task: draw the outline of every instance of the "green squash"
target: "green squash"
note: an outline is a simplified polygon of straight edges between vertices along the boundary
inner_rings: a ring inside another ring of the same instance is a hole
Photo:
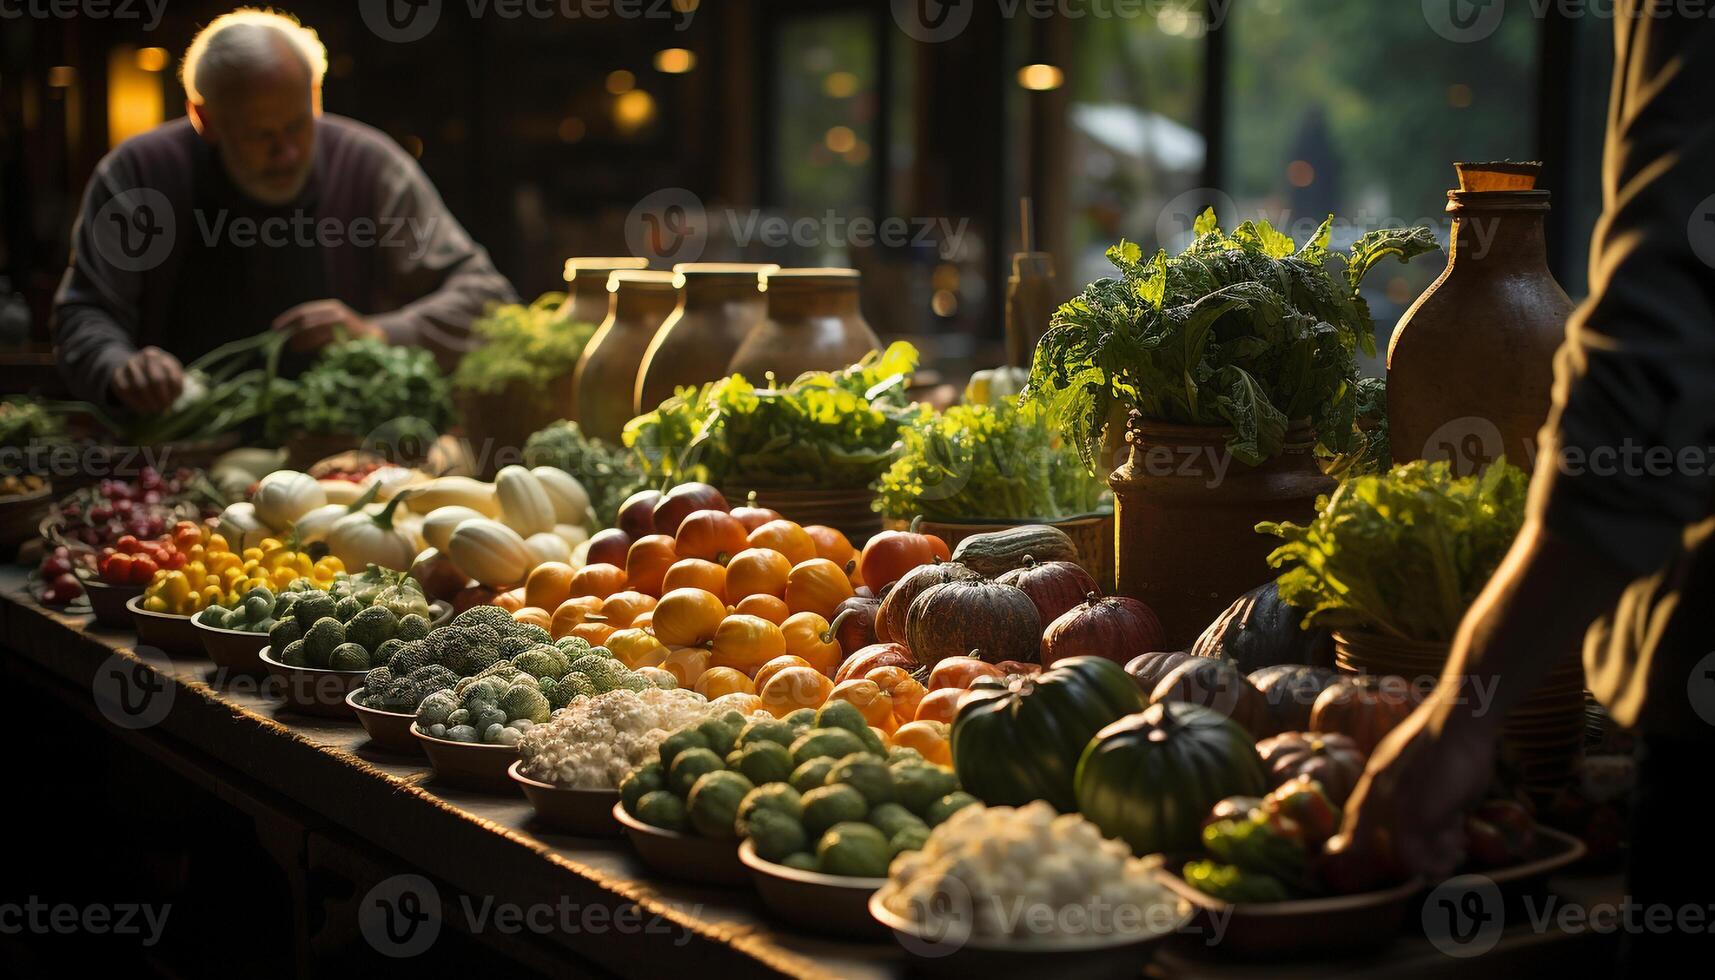
[[[964,790],[991,805],[1020,805],[1043,798],[1063,812],[1075,811],[1074,777],[1079,758],[1094,735],[1110,724],[1145,707],[1144,695],[1122,667],[1104,658],[1085,656],[1066,659],[1037,675],[1018,678],[1007,684],[975,684],[956,715],[950,739],[958,779]]]
[[[1076,799],[1078,810],[1107,836],[1125,839],[1137,854],[1194,852],[1198,849],[1202,822],[1218,802],[1229,796],[1257,796],[1267,792],[1270,781],[1249,734],[1236,723],[1216,711],[1192,703],[1164,701],[1101,729],[1076,764]]]

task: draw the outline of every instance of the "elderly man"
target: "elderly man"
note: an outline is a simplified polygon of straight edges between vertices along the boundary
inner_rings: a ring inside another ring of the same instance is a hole
[[[122,143],[101,161],[90,181],[74,234],[73,256],[55,301],[53,334],[61,370],[79,396],[149,414],[169,407],[183,388],[182,364],[226,342],[270,329],[289,332],[294,350],[312,350],[341,337],[381,337],[394,344],[427,346],[447,365],[462,351],[469,324],[488,301],[513,301],[514,291],[448,210],[414,160],[383,134],[354,121],[321,113],[321,93],[328,55],[314,31],[279,13],[242,9],[215,19],[192,41],[181,66],[189,116]]]

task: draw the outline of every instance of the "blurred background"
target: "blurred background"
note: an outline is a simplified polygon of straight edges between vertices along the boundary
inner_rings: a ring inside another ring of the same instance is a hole
[[[1556,203],[1549,230],[1552,268],[1575,299],[1584,295],[1588,237],[1598,212],[1600,147],[1612,53],[1610,17],[1566,17],[1560,5],[1429,3],[1362,0],[416,0],[387,0],[435,12],[432,29],[416,40],[368,24],[376,4],[302,0],[280,5],[319,31],[331,53],[325,109],[380,127],[416,157],[454,211],[526,298],[559,287],[568,256],[626,254],[628,217],[650,194],[687,192],[714,216],[701,260],[766,260],[788,265],[850,265],[863,271],[863,313],[883,338],[909,337],[946,370],[1000,363],[1005,279],[1021,236],[1020,199],[1029,198],[1034,247],[1051,253],[1064,296],[1109,270],[1102,252],[1123,235],[1149,249],[1184,245],[1195,212],[1215,204],[1225,226],[1264,216],[1302,240],[1330,211],[1341,218],[1336,245],[1378,226],[1432,222],[1445,241],[1444,197],[1455,160],[1542,159]],[[57,6],[42,0],[8,0],[0,37],[0,391],[53,391],[46,320],[83,186],[95,164],[117,141],[184,113],[176,63],[198,26],[234,5],[216,0],[130,0]],[[1370,278],[1381,347],[1399,315],[1441,269],[1427,258]],[[762,242],[755,221],[809,218],[783,246]],[[869,238],[849,232],[853,220],[891,221],[907,234]]]

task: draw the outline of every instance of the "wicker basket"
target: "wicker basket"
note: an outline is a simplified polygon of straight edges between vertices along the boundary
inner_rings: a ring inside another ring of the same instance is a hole
[[[919,526],[920,532],[939,536],[954,550],[963,539],[979,534],[1000,531],[1025,525],[1044,524],[1065,532],[1076,545],[1079,554],[1078,563],[1094,577],[1105,593],[1112,593],[1115,577],[1114,549],[1115,545],[1115,529],[1113,513],[1107,512],[1049,521],[982,522],[978,521],[940,522],[925,519]]]
[[[773,489],[728,486],[721,491],[728,501],[744,501],[754,489],[758,506],[775,510],[784,517],[801,525],[824,525],[833,527],[845,534],[854,546],[860,547],[882,529],[882,518],[872,509],[876,494],[871,489],[838,490]]]

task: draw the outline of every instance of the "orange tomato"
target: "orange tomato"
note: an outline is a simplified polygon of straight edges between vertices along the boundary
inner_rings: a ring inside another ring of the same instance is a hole
[[[727,570],[714,562],[698,558],[682,558],[669,568],[663,579],[661,587],[664,594],[682,588],[697,588],[722,598],[727,598]]]
[[[808,525],[803,528],[815,544],[816,556],[827,559],[844,568],[856,558],[856,551],[846,536],[840,530],[824,525]]]
[[[853,679],[836,684],[828,696],[828,700],[844,700],[856,706],[868,725],[889,733],[899,725],[895,718],[892,698],[874,681],[866,679]]]
[[[698,510],[686,516],[680,524],[674,537],[675,551],[680,558],[699,558],[719,564],[747,548],[746,533],[743,525],[728,513],[716,510]]]
[[[493,598],[492,604],[509,612],[515,612],[524,607],[525,603],[525,590],[521,587],[501,593]]]
[[[526,605],[546,609],[555,609],[570,596],[570,590],[575,571],[570,565],[562,562],[548,562],[534,568],[525,580],[524,597]]]
[[[783,717],[800,708],[818,708],[825,702],[833,687],[833,681],[814,667],[790,666],[775,672],[759,692],[763,709],[778,717]]]
[[[616,566],[603,564],[586,565],[575,573],[570,582],[569,597],[597,596],[604,599],[626,588],[627,578],[626,572]]]
[[[662,582],[668,568],[678,560],[672,537],[660,534],[650,534],[642,537],[633,542],[628,551],[626,561],[626,579],[629,587],[649,595],[658,596],[662,594]]]
[[[840,603],[854,595],[854,590],[843,570],[827,559],[814,558],[796,565],[789,574],[785,598],[790,609],[795,613],[809,611],[826,618],[831,617]]]
[[[513,612],[513,618],[517,623],[534,625],[546,630],[551,628],[552,616],[545,608],[527,606]]]
[[[801,612],[788,617],[781,627],[785,641],[785,653],[803,658],[818,670],[831,677],[841,664],[842,652],[826,619],[814,612]]]
[[[792,566],[785,556],[771,549],[753,548],[742,551],[734,556],[725,569],[727,596],[736,600],[755,595],[784,596]]]
[[[710,700],[728,694],[756,694],[752,680],[745,674],[735,668],[724,666],[712,666],[703,672],[694,685],[692,690]]]
[[[571,635],[573,628],[583,623],[588,615],[599,611],[602,605],[602,600],[596,597],[581,597],[566,600],[555,609],[548,628],[551,635],[556,639]]]
[[[592,619],[589,619],[573,628],[570,635],[584,639],[593,646],[603,646],[616,631],[615,627],[606,623]]]
[[[945,722],[919,720],[902,725],[892,734],[892,743],[895,747],[916,749],[927,761],[945,766],[953,765],[948,726]]]
[[[944,659],[933,667],[928,678],[927,686],[931,691],[949,687],[963,689],[980,677],[1004,678],[1004,674],[999,668],[974,657],[958,656]]]
[[[737,603],[733,612],[757,616],[777,625],[783,624],[790,615],[790,611],[783,599],[770,595],[750,595]]]
[[[656,605],[652,621],[652,627],[657,637],[668,646],[687,646],[709,642],[713,637],[721,622],[726,616],[726,607],[719,597],[700,589],[685,588],[667,592]]]
[[[919,703],[927,693],[927,689],[902,667],[894,666],[877,667],[865,674],[863,678],[878,683],[881,690],[892,698],[895,718],[902,723],[915,719]]]
[[[914,719],[920,721],[936,721],[950,724],[956,716],[959,702],[967,692],[962,688],[943,688],[929,691],[918,701]]]
[[[864,548],[859,559],[859,570],[862,580],[879,595],[882,588],[898,579],[913,568],[936,559],[950,560],[950,550],[943,539],[936,536],[917,533],[916,529],[922,520],[921,515],[913,520],[909,531],[883,531],[871,538]]]
[[[605,644],[618,660],[631,670],[647,666],[659,666],[668,655],[668,649],[650,633],[640,628],[619,629],[610,636]]]
[[[752,675],[767,662],[784,654],[786,650],[785,638],[780,627],[762,618],[749,615],[736,614],[725,617],[717,629],[713,639],[711,664],[735,668],[747,675]]]
[[[681,688],[692,688],[708,668],[710,656],[709,651],[700,647],[683,646],[670,649],[659,666],[673,675]]]
[[[652,610],[658,602],[655,598],[636,591],[627,590],[615,593],[606,599],[600,607],[600,613],[608,624],[620,629],[636,625],[636,619],[641,615]]]
[[[815,541],[802,527],[793,522],[782,519],[768,522],[750,532],[747,539],[750,547],[772,550],[781,553],[793,567],[818,556]]]
[[[789,655],[781,655],[770,660],[756,671],[753,679],[756,688],[760,691],[774,675],[785,668],[798,666],[814,668],[812,664],[800,657]]]

